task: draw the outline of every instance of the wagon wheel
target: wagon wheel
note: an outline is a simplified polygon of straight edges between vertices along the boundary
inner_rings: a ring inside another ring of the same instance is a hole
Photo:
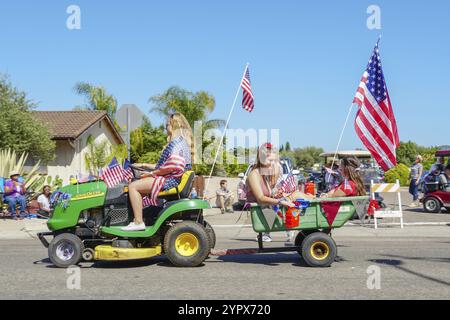
[[[337,256],[337,248],[336,244],[332,238],[328,235],[324,233],[320,232],[315,232],[310,234],[303,240],[302,245],[302,256],[305,261],[309,266],[314,267],[329,267],[335,260]]]
[[[316,230],[303,230],[299,232],[296,237],[294,243],[296,247],[301,247],[304,240],[308,235],[313,233],[318,231]],[[300,249],[296,252],[298,252],[301,257],[302,255],[302,250]]]

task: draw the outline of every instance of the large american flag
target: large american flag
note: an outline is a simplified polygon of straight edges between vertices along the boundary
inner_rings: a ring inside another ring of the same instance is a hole
[[[396,154],[396,150],[399,145],[399,139],[396,122],[384,76],[380,56],[378,43],[377,43],[363,76],[355,97],[354,101],[359,107],[355,121],[355,128],[358,135],[363,143],[370,152],[382,169],[386,171],[397,165]]]
[[[241,87],[243,91],[243,100],[242,105],[245,110],[249,112],[252,112],[254,108],[254,99],[251,86],[250,77],[249,67],[247,66],[246,70],[245,75],[241,83]]]
[[[102,174],[102,178],[106,184],[108,188],[111,188],[121,183],[123,179],[123,169],[122,167],[118,162],[115,156],[107,168],[103,170]]]

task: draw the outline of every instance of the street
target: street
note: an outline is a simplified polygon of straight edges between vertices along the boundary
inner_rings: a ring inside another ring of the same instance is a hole
[[[48,260],[46,250],[37,239],[0,239],[0,282],[1,286],[0,299],[187,299],[191,300],[208,299],[294,299],[298,300],[325,299],[448,299],[450,295],[450,239],[449,225],[408,226],[402,230],[396,225],[376,230],[372,227],[350,224],[333,232],[333,236],[338,245],[338,259],[330,268],[316,269],[307,267],[297,253],[264,254],[211,257],[200,268],[184,269],[172,267],[164,256],[136,262],[108,262],[82,263],[80,289],[67,289],[67,281],[70,276],[65,269],[54,268]],[[255,233],[248,225],[250,221],[246,214],[208,215],[207,220],[215,227],[217,235],[217,248],[256,248]],[[379,289],[368,289],[368,269],[373,271],[373,266],[379,267],[380,275]],[[270,246],[292,245],[285,242],[285,233],[272,234],[274,241]],[[448,215],[442,214],[445,218],[449,221]]]

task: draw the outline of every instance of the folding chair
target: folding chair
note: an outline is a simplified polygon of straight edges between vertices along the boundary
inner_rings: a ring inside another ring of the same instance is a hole
[[[375,193],[397,193],[398,199],[398,210],[393,210],[389,208],[385,209],[376,210],[373,215],[375,228],[376,230],[378,227],[377,218],[400,218],[400,224],[402,229],[404,228],[402,207],[400,183],[398,179],[395,184],[391,183],[374,184],[372,179],[371,184],[371,199],[375,201]]]

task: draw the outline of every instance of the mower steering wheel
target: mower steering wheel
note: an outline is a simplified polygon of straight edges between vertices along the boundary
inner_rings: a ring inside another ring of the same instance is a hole
[[[153,171],[146,168],[133,165],[132,163],[130,166],[132,169],[133,174],[135,179],[139,179],[140,178],[140,174],[137,172],[151,172]]]

